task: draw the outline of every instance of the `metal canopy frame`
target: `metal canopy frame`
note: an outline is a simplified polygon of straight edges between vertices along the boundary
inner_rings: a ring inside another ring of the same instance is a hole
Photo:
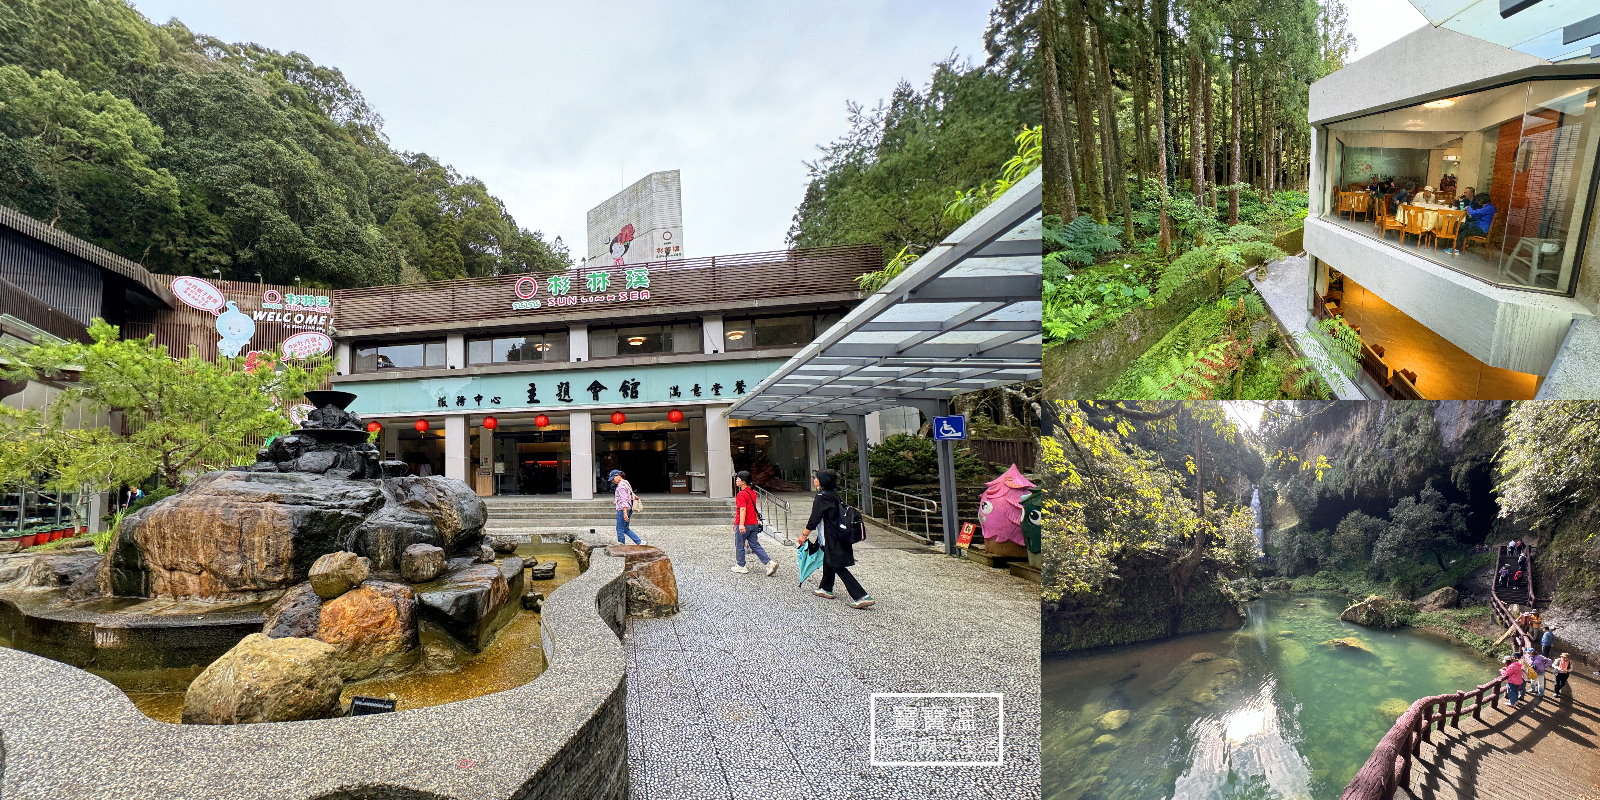
[[[843,420],[863,443],[866,414],[893,407],[916,407],[929,417],[948,412],[954,395],[1041,378],[1042,349],[1042,176],[1036,169],[861,304],[732,406],[730,417],[795,421],[816,432],[826,420]],[[956,530],[951,443],[940,442],[940,476],[946,552],[953,554]],[[865,447],[858,446],[862,497],[870,496]]]

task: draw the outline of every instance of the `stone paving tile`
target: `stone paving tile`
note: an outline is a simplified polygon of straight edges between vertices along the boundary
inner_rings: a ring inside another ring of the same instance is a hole
[[[792,548],[768,548],[781,565],[777,577],[731,573],[731,535],[719,526],[652,529],[651,540],[671,555],[680,593],[679,615],[628,622],[630,767],[635,798],[827,798],[831,800],[981,797],[1029,800],[1039,797],[1039,627],[1037,586],[998,571],[930,552],[883,532],[858,549],[856,574],[880,604],[864,612],[848,608],[843,598],[830,601],[812,595],[818,576],[797,587]],[[997,692],[1006,695],[1005,765],[968,767],[872,766],[869,757],[870,695],[875,692]]]

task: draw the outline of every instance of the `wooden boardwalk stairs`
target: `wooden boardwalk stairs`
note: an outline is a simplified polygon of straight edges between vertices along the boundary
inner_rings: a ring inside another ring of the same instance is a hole
[[[1395,797],[1424,800],[1600,800],[1600,683],[1575,662],[1566,694],[1559,699],[1548,693],[1554,686],[1553,676],[1547,676],[1547,694],[1539,699],[1528,697],[1514,710],[1503,699],[1503,678],[1464,691],[1417,700],[1396,722],[1343,793],[1340,800],[1388,800]],[[1531,572],[1513,586],[1497,587],[1490,603],[1499,622],[1515,629],[1512,635],[1518,654],[1529,645],[1528,634],[1515,625],[1510,606],[1537,607],[1538,601]],[[1516,569],[1515,554],[1501,546],[1495,570],[1505,563]]]

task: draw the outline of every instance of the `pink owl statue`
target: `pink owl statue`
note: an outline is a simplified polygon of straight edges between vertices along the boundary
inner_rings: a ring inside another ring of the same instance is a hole
[[[981,497],[979,508],[979,518],[986,549],[1021,549],[1025,542],[1022,528],[1023,516],[1023,498],[1037,486],[1025,477],[1014,464],[999,477],[989,482]],[[1009,548],[999,543],[1011,543]]]

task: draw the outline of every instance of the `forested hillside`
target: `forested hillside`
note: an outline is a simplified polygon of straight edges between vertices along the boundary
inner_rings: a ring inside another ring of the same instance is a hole
[[[281,53],[252,44],[229,44],[189,30],[177,19],[158,26],[121,0],[8,0],[0,6],[0,201],[160,272],[254,280],[258,270],[266,281],[344,287],[561,268],[568,255],[517,223],[486,186],[428,155],[393,150],[383,132],[381,117],[337,69],[316,64],[300,53]]]
[[[1041,0],[997,0],[985,38],[986,60],[977,66],[955,55],[937,64],[927,85],[919,90],[903,79],[888,100],[871,107],[848,103],[848,132],[820,148],[820,156],[808,162],[809,182],[789,232],[790,245],[804,247],[851,243],[879,243],[889,258],[901,252],[919,256],[959,224],[945,215],[945,209],[959,194],[993,179],[1016,151],[1015,137],[1021,129],[1040,124],[1040,97],[1037,67],[1037,13]]]

